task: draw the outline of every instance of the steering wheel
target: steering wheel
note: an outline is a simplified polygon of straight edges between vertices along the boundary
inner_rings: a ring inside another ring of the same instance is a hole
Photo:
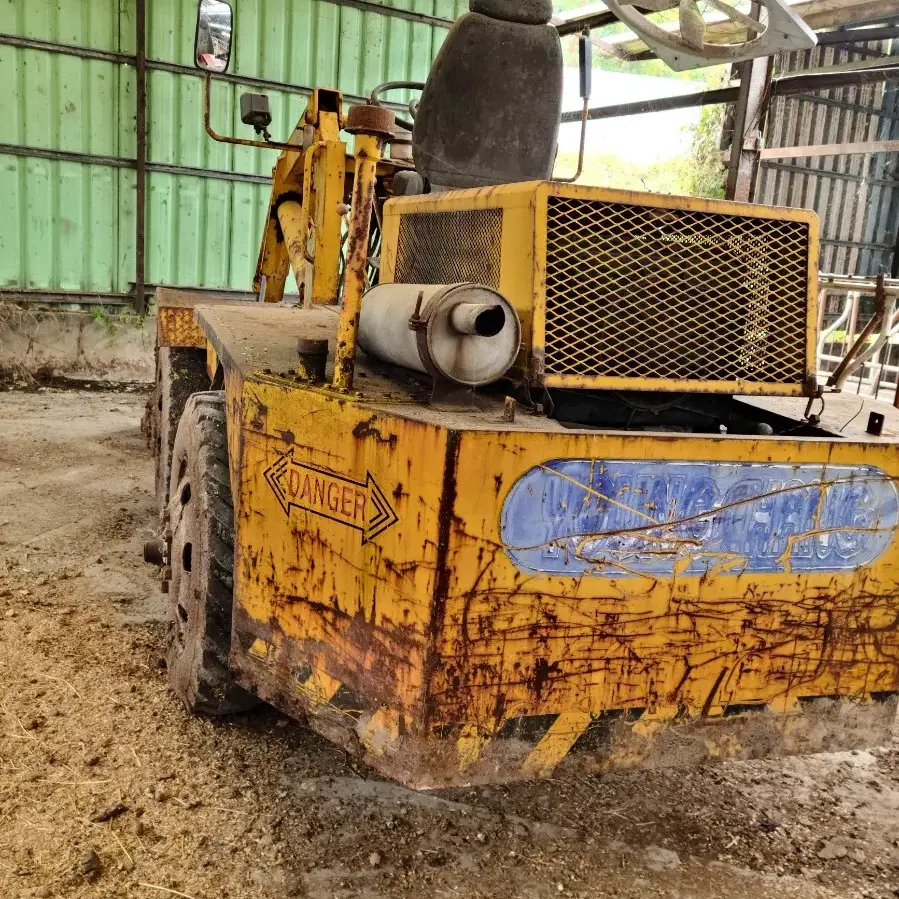
[[[786,0],[758,0],[761,12],[758,18],[740,8],[749,5],[740,0],[642,0],[605,0],[608,9],[643,39],[648,46],[676,72],[713,65],[736,63],[785,51],[809,49],[817,45],[817,37],[810,27],[787,5]],[[736,24],[734,40],[717,40],[700,7],[718,13],[718,22]],[[679,22],[677,29],[669,30],[650,20],[647,15],[674,8],[679,8]],[[634,7],[639,6],[645,13]]]

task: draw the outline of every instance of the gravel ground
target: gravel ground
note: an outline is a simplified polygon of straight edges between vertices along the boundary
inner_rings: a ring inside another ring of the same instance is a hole
[[[791,899],[899,896],[899,753],[897,749],[555,782],[418,794],[386,782],[303,728],[268,709],[216,723],[187,717],[167,690],[163,660],[162,596],[138,553],[153,527],[152,466],[139,433],[142,394],[41,391],[0,396],[0,897],[114,897],[118,899],[304,897],[656,897]]]

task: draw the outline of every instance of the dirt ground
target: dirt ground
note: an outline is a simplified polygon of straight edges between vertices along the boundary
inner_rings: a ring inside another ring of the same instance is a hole
[[[188,718],[167,690],[163,659],[162,596],[139,551],[154,526],[151,464],[138,429],[144,398],[140,393],[43,392],[0,392],[0,897],[232,898],[285,897],[628,897],[795,899],[899,896],[899,750],[887,750],[513,786],[418,795],[378,778],[308,731],[266,709],[218,723]]]

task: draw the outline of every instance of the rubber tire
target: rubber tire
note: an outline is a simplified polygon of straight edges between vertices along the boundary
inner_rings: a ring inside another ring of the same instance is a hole
[[[162,512],[169,502],[169,483],[174,443],[178,425],[188,399],[194,394],[209,389],[210,380],[206,368],[206,354],[204,350],[186,347],[159,347],[157,351],[157,366],[156,385],[149,401],[144,420],[144,432],[155,457],[156,465],[156,488],[157,508]]]
[[[167,663],[170,686],[189,712],[214,716],[241,712],[253,706],[257,700],[235,684],[228,665],[231,635],[233,599],[234,512],[229,479],[225,400],[223,392],[196,393],[187,400],[176,434],[172,458],[169,514],[171,537]]]

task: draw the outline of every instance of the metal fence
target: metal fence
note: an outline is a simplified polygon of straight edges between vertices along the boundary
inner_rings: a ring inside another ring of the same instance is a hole
[[[845,279],[837,277],[830,280],[825,276],[819,302],[819,333],[817,351],[819,382],[824,385],[846,356],[848,351],[864,333],[866,325],[876,319],[875,306],[875,281],[858,279],[856,284],[847,284]],[[899,399],[899,314],[895,313],[899,305],[899,280],[886,281],[889,314],[886,321],[878,324],[862,346],[872,350],[881,342],[880,349],[873,353],[844,384],[842,391],[894,403]]]

